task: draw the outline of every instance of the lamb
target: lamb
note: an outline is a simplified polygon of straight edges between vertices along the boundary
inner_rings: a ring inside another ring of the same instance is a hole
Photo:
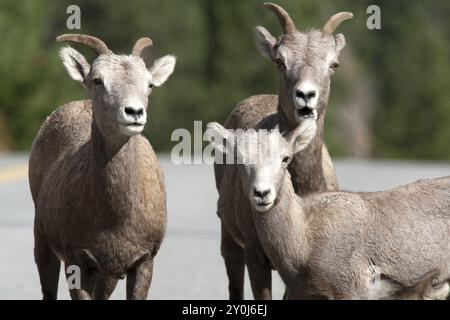
[[[345,38],[343,34],[333,35],[334,30],[345,20],[351,18],[352,14],[348,12],[341,12],[332,16],[321,30],[314,30],[307,32],[299,32],[289,15],[284,9],[274,3],[264,3],[265,7],[274,12],[279,19],[284,31],[283,35],[277,40],[264,28],[260,26],[256,28],[256,44],[262,55],[274,63],[277,67],[280,79],[279,95],[261,95],[253,96],[239,103],[225,122],[225,127],[230,129],[267,128],[279,127],[282,132],[292,130],[305,120],[312,119],[318,124],[317,133],[309,146],[295,155],[289,166],[290,171],[296,193],[304,195],[327,190],[337,190],[338,186],[333,165],[326,147],[323,142],[323,133],[324,121],[330,90],[330,80],[339,64],[338,60],[342,50],[345,46]],[[229,280],[229,293],[231,299],[243,299],[244,270],[247,265],[253,292],[255,299],[271,299],[271,268],[257,238],[256,231],[248,218],[249,225],[242,227],[245,231],[242,235],[232,234],[229,225],[221,218],[222,228],[221,250],[225,263]],[[230,214],[243,215],[251,210],[246,198],[240,194],[240,190],[234,189],[232,181],[224,181],[223,176],[226,165],[215,164],[214,168],[217,188],[219,192],[218,213],[219,217]]]
[[[382,192],[361,192],[357,193],[330,191],[299,197],[295,192],[288,167],[295,154],[305,148],[314,138],[318,126],[311,118],[292,131],[281,134],[279,130],[272,130],[266,138],[260,138],[260,131],[246,132],[241,135],[233,134],[217,123],[208,124],[208,129],[217,148],[225,152],[220,141],[224,140],[241,159],[258,159],[227,166],[223,179],[234,179],[234,188],[240,188],[247,198],[252,210],[252,220],[263,248],[271,264],[280,274],[287,287],[288,297],[294,299],[324,298],[331,299],[443,299],[449,294],[450,262],[450,176],[434,179],[422,180]],[[222,216],[228,226],[233,226],[232,232],[237,234],[245,217],[238,212],[234,215]],[[266,156],[254,157],[262,150],[270,150]],[[247,145],[255,146],[252,151],[246,149]]]
[[[146,124],[148,99],[154,87],[162,85],[174,70],[176,59],[169,55],[156,60],[148,70],[141,56],[142,49],[152,45],[151,38],[141,38],[135,43],[131,55],[115,55],[101,39],[86,35],[71,34],[59,36],[57,42],[66,42],[80,43],[94,50],[98,55],[91,66],[81,53],[70,47],[63,48],[60,52],[61,59],[70,76],[83,84],[91,100],[73,101],[59,108],[48,117],[40,129],[34,141],[29,161],[29,183],[35,207],[35,220],[34,227],[35,245],[34,252],[44,299],[56,299],[60,266],[61,261],[65,263],[66,276],[68,266],[78,266],[81,277],[80,287],[69,288],[72,299],[109,299],[119,279],[127,278],[127,299],[146,299],[152,278],[153,262],[165,234],[166,222],[166,198],[163,172],[151,145],[141,134]]]

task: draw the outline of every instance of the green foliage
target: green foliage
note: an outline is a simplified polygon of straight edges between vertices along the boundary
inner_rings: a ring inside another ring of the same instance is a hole
[[[373,48],[375,59],[370,63],[378,84],[379,103],[373,126],[376,144],[375,154],[379,156],[435,159],[450,159],[450,76],[450,56],[448,18],[443,16],[441,12],[450,12],[448,2],[422,1],[404,6],[395,0],[384,3],[384,27],[378,36],[380,45]],[[402,21],[398,19],[397,12],[402,12]],[[439,12],[439,7],[446,11]]]
[[[146,134],[157,150],[169,150],[174,143],[170,141],[170,134],[176,128],[183,127],[193,131],[193,120],[223,121],[239,101],[251,95],[262,93],[276,93],[278,84],[275,68],[258,53],[254,45],[253,30],[258,25],[263,25],[275,35],[279,35],[281,29],[276,18],[261,6],[263,1],[211,0],[143,0],[123,1],[101,0],[97,1],[49,0],[22,1],[2,0],[0,4],[0,33],[2,40],[0,51],[0,119],[11,137],[12,148],[28,149],[41,123],[57,106],[72,100],[86,98],[86,94],[81,86],[70,79],[59,60],[57,52],[59,47],[53,40],[58,34],[73,32],[65,28],[67,5],[78,4],[82,11],[82,32],[100,37],[116,52],[128,53],[137,38],[149,35],[154,41],[154,48],[145,54],[149,65],[155,58],[171,52],[179,59],[174,74],[164,86],[154,91],[150,101],[149,123]],[[373,31],[366,29],[366,8],[372,1],[306,0],[302,1],[282,0],[277,2],[286,8],[300,29],[319,28],[335,12],[343,10],[355,12],[355,18],[338,29],[346,35],[348,46],[342,55],[351,50],[359,65],[363,66],[360,77],[369,77],[374,83],[376,103],[370,130],[373,134],[373,155],[380,157],[437,159],[450,159],[450,45],[450,25],[447,20],[450,4],[447,0],[425,1],[377,1],[382,11],[382,29]],[[345,77],[346,67],[344,63],[333,80],[326,132],[327,141],[333,155],[346,156],[345,141],[338,118],[340,111],[338,107],[348,96],[353,79]],[[91,60],[95,57],[83,47],[75,46]]]

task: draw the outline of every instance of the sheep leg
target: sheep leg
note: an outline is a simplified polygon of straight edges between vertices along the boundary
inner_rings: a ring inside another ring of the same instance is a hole
[[[34,254],[39,274],[43,297],[44,300],[57,300],[58,284],[60,268],[60,264],[61,264],[59,260],[52,250],[49,244],[35,231],[35,243]]]
[[[272,300],[271,284],[272,280],[271,273],[272,269],[270,264],[263,250],[260,245],[256,244],[245,248],[245,258],[247,266],[254,298],[257,300]]]
[[[113,278],[98,278],[95,283],[94,291],[92,297],[93,295],[93,299],[98,300],[105,300],[109,299],[117,284],[118,280],[119,279]]]
[[[79,287],[69,288],[70,295],[73,301],[74,300],[92,300],[91,296],[93,289],[94,280],[91,274],[88,273],[86,269],[80,266],[81,270],[81,286]],[[72,276],[72,273],[70,273],[66,272],[66,278],[69,282],[70,277]],[[77,265],[74,263],[66,263],[66,270],[69,265]]]
[[[99,270],[98,263],[92,255],[89,250],[85,249],[66,249],[66,263],[65,268],[66,274],[66,278],[68,282],[70,294],[73,300],[91,300],[95,282],[95,278],[94,273]],[[69,270],[69,266],[78,266],[78,271],[74,271],[73,269]]]
[[[149,257],[144,260],[140,262],[127,272],[126,289],[126,296],[127,300],[146,300],[151,283],[153,271],[153,257]]]
[[[239,246],[234,240],[223,224],[222,223],[221,244],[221,253],[224,260],[228,277],[229,283],[229,296],[230,300],[244,300],[244,284],[245,262],[245,254],[244,249]]]

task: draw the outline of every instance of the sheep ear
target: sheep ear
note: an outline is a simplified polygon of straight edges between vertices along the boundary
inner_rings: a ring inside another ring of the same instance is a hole
[[[346,43],[345,36],[341,33],[340,33],[335,36],[336,46],[336,52],[337,56],[339,56],[343,48],[345,47]]]
[[[316,121],[312,119],[307,119],[302,122],[298,127],[285,135],[285,138],[289,144],[292,148],[293,154],[295,154],[302,150],[306,148],[316,135],[317,128]]]
[[[213,145],[215,149],[223,154],[226,154],[227,150],[234,145],[234,134],[230,132],[230,131],[226,129],[220,124],[216,122],[212,122],[207,125],[207,128],[205,134],[208,140]]]
[[[176,58],[171,55],[167,55],[163,57],[155,60],[149,71],[152,75],[153,81],[153,85],[158,87],[162,85],[169,77],[173,73],[175,66],[176,62]]]
[[[83,83],[90,71],[90,66],[83,55],[76,50],[70,47],[66,47],[61,49],[59,54],[62,61],[66,69],[71,77],[75,80]]]
[[[276,39],[265,28],[261,26],[259,26],[255,28],[255,39],[256,45],[260,53],[266,58],[271,61],[273,60],[273,49],[276,44]]]

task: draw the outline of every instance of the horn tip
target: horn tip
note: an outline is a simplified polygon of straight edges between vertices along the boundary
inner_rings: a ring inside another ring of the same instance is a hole
[[[58,42],[58,43],[67,41],[67,37],[80,36],[79,34],[63,34],[56,37],[56,42]]]
[[[353,18],[353,13],[344,11],[345,12],[339,12],[334,15],[329,19],[325,25],[322,30],[323,32],[328,34],[332,34],[339,25],[345,20]]]
[[[56,41],[57,43],[62,42],[64,41],[64,37],[67,35],[60,35],[56,37]]]
[[[271,2],[264,2],[263,5],[264,7],[269,9],[273,7],[276,7],[277,5]]]
[[[353,18],[354,16],[352,12],[342,12],[344,13],[346,18],[349,19]]]
[[[144,37],[143,39],[142,37],[142,41],[144,41],[144,44],[147,46],[152,46],[153,44],[153,43],[152,39],[148,37]]]

